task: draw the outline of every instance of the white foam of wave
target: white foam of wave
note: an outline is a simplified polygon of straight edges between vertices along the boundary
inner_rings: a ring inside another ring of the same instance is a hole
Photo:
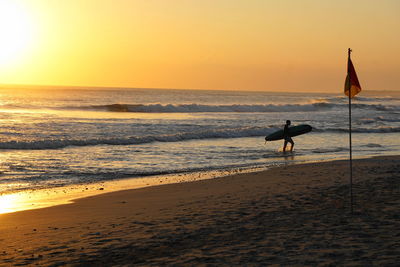
[[[129,145],[142,144],[156,142],[175,142],[200,139],[231,138],[265,136],[280,129],[276,127],[243,127],[241,128],[232,128],[208,130],[165,135],[134,136],[123,138],[104,138],[81,140],[68,139],[58,140],[21,141],[14,141],[0,142],[0,149],[34,150],[47,149],[58,149],[70,146],[84,146],[107,145]],[[353,128],[351,132],[358,133],[391,133],[400,132],[400,127],[379,127],[377,128]],[[317,128],[313,127],[313,132],[348,132],[348,128]]]
[[[19,141],[0,142],[0,149],[36,150],[41,149],[55,149],[64,148],[70,146],[83,146],[106,145],[131,145],[155,142],[174,142],[199,139],[230,138],[248,137],[257,136],[264,136],[278,129],[276,128],[246,127],[241,128],[222,129],[174,134],[168,135],[153,135],[138,137],[133,136],[125,138],[105,138],[82,140],[65,139],[63,140],[51,140],[29,141]]]
[[[400,127],[378,127],[376,128],[352,128],[352,132],[357,133],[393,133],[400,132]],[[313,131],[316,132],[348,132],[349,129],[347,128],[319,128],[313,127]]]
[[[383,102],[399,100],[400,99],[389,96],[375,97],[374,97],[356,96],[355,100],[363,102]]]
[[[99,110],[118,112],[156,113],[202,113],[209,112],[222,113],[226,112],[243,113],[253,113],[276,112],[308,112],[326,110],[337,108],[347,108],[347,104],[330,103],[329,101],[319,101],[309,104],[295,104],[277,105],[273,104],[259,105],[242,105],[238,104],[232,105],[213,105],[191,104],[133,104],[121,104],[101,105],[97,105],[86,107],[81,107],[82,109]],[[400,110],[400,108],[396,106],[377,104],[364,104],[356,103],[352,105],[354,109],[366,109],[382,111]]]
[[[191,104],[178,104],[180,105],[172,104],[149,104],[145,105],[139,104],[135,105],[123,104],[117,104],[97,106],[91,106],[90,109],[97,109],[118,112],[128,112],[151,113],[194,113],[213,112],[217,113],[236,112],[245,112],[249,113],[260,112],[281,112],[304,111],[316,111],[322,108],[327,108],[331,107],[330,104],[324,103],[316,103],[314,104],[300,104],[278,105],[271,104],[263,105],[242,105],[238,104],[232,105],[213,105]]]

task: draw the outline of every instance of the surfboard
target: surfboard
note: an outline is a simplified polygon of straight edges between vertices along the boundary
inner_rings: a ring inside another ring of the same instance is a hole
[[[310,132],[312,129],[313,128],[309,125],[304,124],[300,125],[289,127],[289,135],[292,137],[304,134]],[[283,139],[283,129],[282,129],[280,130],[279,130],[266,136],[265,139],[267,141],[272,141],[279,140]]]

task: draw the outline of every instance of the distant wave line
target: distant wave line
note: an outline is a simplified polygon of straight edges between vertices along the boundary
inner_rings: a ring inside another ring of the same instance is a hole
[[[123,103],[101,104],[97,105],[67,106],[38,106],[30,104],[8,104],[0,105],[0,108],[7,109],[44,109],[67,110],[80,110],[95,111],[118,112],[149,113],[206,113],[210,112],[219,113],[252,113],[285,112],[308,112],[321,111],[333,109],[345,109],[348,105],[344,97],[328,97],[326,98],[320,98],[310,99],[308,103],[280,104],[222,104],[218,105],[194,103],[186,104],[180,104],[170,103],[166,104],[158,103],[149,104],[141,103],[130,104]],[[373,98],[363,97],[358,99],[351,105],[355,109],[361,109],[383,111],[400,111],[400,107],[392,101],[388,102],[388,98]],[[366,103],[371,100],[374,103]]]
[[[315,102],[317,103],[305,104],[285,104],[280,105],[276,104],[256,105],[237,104],[229,105],[214,105],[192,104],[120,104],[100,105],[96,105],[80,107],[75,107],[75,109],[80,109],[104,111],[117,112],[155,113],[206,113],[210,112],[221,113],[255,113],[278,112],[297,112],[301,111],[306,112],[325,110],[336,108],[347,108],[347,104],[337,104],[326,102]],[[387,106],[380,104],[361,104],[357,103],[352,105],[353,108],[366,109],[370,109],[380,111],[395,111],[400,110],[399,106]]]

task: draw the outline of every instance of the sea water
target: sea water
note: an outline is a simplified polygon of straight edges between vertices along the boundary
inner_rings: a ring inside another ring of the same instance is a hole
[[[348,100],[343,94],[258,92],[147,89],[101,88],[4,88],[0,88],[0,194],[13,192],[102,182],[130,178],[149,178],[155,175],[162,175],[237,169],[266,168],[283,164],[348,158],[349,150],[348,123]],[[400,151],[400,94],[396,92],[363,92],[352,100],[353,157],[358,158],[379,155],[398,155]],[[270,133],[283,128],[286,120],[292,120],[292,125],[309,124],[314,128],[312,132],[294,138],[295,144],[294,153],[285,154],[280,151],[283,141],[265,142],[264,137]]]

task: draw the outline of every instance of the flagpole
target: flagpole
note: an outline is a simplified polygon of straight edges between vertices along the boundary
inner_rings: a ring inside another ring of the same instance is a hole
[[[353,194],[352,185],[353,181],[352,164],[352,138],[351,119],[351,86],[350,86],[349,90],[348,94],[349,106],[349,155],[350,179],[350,198],[351,214],[353,214]],[[349,47],[348,52],[348,60],[350,60],[350,55],[352,51]],[[351,82],[350,80],[351,78],[349,74],[349,84],[351,85]]]

